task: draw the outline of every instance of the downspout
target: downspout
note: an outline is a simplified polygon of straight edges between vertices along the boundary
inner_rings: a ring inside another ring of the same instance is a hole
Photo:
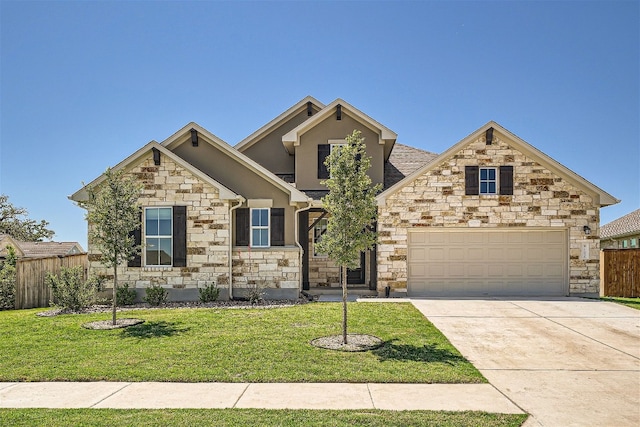
[[[295,243],[299,250],[299,291],[302,291],[302,280],[303,274],[302,270],[303,252],[303,248],[299,241],[299,213],[310,209],[312,206],[313,199],[309,198],[307,201],[308,205],[295,211],[294,216],[294,221]]]
[[[233,230],[232,226],[233,222],[233,211],[241,206],[246,200],[242,196],[238,195],[236,199],[239,203],[234,206],[230,206],[229,211],[229,222],[230,226],[229,233],[229,246],[228,257],[229,277],[228,282],[229,290],[229,294],[228,299],[231,300],[233,299],[233,262],[232,258],[233,244]]]

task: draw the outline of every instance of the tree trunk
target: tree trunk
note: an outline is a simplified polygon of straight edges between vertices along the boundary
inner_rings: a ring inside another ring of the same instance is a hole
[[[343,336],[343,344],[347,345],[347,270],[346,266],[341,266],[342,284],[342,289],[343,311],[343,320],[342,324]]]
[[[113,295],[112,304],[112,323],[114,326],[117,324],[116,319],[116,311],[117,303],[116,299],[117,291],[117,266],[118,265],[114,266],[114,277],[113,290],[112,297]]]

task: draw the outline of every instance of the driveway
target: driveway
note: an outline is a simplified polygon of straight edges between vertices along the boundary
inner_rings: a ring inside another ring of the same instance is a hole
[[[577,298],[556,298],[552,299],[489,299],[485,300],[459,299],[411,299],[413,303],[496,388],[531,416],[524,426],[640,426],[640,311],[613,303]]]

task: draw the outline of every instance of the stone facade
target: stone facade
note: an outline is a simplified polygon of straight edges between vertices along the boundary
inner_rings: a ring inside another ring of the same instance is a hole
[[[187,267],[134,267],[120,266],[118,272],[119,284],[129,283],[130,287],[141,288],[156,284],[172,289],[186,289],[203,287],[214,282],[222,288],[228,287],[230,225],[229,202],[219,199],[218,189],[194,176],[188,171],[168,158],[163,156],[160,166],[155,166],[152,157],[145,160],[130,170],[128,174],[133,176],[144,186],[139,202],[142,207],[172,206],[178,205],[187,207]],[[112,269],[105,270],[100,261],[100,254],[89,241],[89,259],[91,272],[112,278]]]
[[[414,227],[496,227],[540,228],[559,227],[569,230],[569,291],[573,294],[597,294],[599,289],[599,208],[591,196],[511,146],[507,139],[497,135],[491,145],[486,145],[483,135],[442,162],[431,167],[421,176],[387,197],[384,206],[379,207],[378,292],[382,293],[387,286],[394,290],[407,287],[407,229]],[[465,169],[466,165],[491,166],[512,165],[514,169],[512,196],[495,195],[465,196]],[[585,235],[583,228],[586,224],[591,230],[591,235]]]
[[[273,247],[268,249],[262,248],[234,248],[232,257],[233,267],[233,296],[245,296],[249,289],[255,288],[264,289],[267,298],[277,299],[284,298],[297,298],[299,294],[300,272],[300,250],[296,247]]]

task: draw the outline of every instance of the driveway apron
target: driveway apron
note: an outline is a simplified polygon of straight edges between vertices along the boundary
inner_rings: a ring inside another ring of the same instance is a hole
[[[557,298],[553,299],[455,299],[413,299],[412,302],[495,387],[531,416],[524,426],[640,426],[640,311],[610,302],[577,298]]]

